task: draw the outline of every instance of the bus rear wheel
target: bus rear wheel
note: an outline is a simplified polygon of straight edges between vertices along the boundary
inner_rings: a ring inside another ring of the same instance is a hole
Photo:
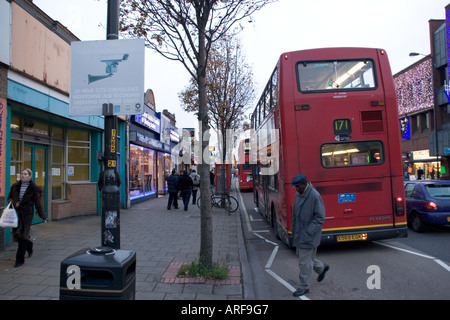
[[[271,224],[274,230],[274,235],[275,233],[276,238],[280,240],[280,234],[278,230],[278,224],[276,211],[272,204],[271,213]]]

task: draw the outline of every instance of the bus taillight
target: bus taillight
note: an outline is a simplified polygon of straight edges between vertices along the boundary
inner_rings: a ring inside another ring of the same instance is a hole
[[[404,215],[405,211],[404,206],[404,201],[403,197],[397,197],[395,200],[395,212],[397,216],[401,216]]]

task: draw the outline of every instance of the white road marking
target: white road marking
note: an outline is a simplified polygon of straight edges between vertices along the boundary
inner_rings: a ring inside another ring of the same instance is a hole
[[[269,230],[257,230],[253,231],[249,220],[256,221],[251,218],[249,219],[248,213],[244,205],[243,199],[241,193],[238,191],[243,210],[244,215],[248,231],[253,233],[256,236],[262,239],[266,242],[275,246],[265,266],[265,271],[276,280],[279,282],[291,292],[293,293],[297,290],[295,288],[273,271],[270,269],[275,258],[277,254],[279,247],[277,243],[273,242],[262,236],[258,233],[269,232]],[[304,295],[297,297],[301,300],[311,300]]]
[[[388,247],[393,249],[422,257],[428,259],[435,261],[437,263],[445,269],[450,272],[450,267],[442,261],[441,260],[434,257],[409,250],[401,248],[391,245],[377,241],[372,241],[375,243],[379,245]]]

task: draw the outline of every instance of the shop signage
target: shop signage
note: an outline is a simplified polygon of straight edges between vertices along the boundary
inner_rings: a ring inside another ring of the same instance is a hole
[[[136,133],[136,141],[143,143],[149,146],[153,147],[157,149],[163,149],[163,143],[157,140],[147,136],[141,133],[137,132]]]
[[[429,151],[427,148],[426,150],[412,151],[413,156],[413,160],[422,160],[429,159],[430,157]]]
[[[409,118],[407,117],[400,119],[400,125],[401,133],[401,137],[406,140],[410,140],[410,127]]]
[[[135,115],[134,120],[134,122],[147,128],[159,134],[160,132],[161,125],[160,124],[160,119],[157,118],[156,115],[150,113],[145,111],[142,115]]]
[[[170,140],[174,142],[179,143],[180,141],[180,136],[174,129],[170,129]]]
[[[132,131],[130,133],[130,141],[134,142],[138,142],[146,145],[151,148],[167,151],[169,154],[172,150],[173,149],[169,145],[165,144],[162,142],[147,136],[141,133]]]
[[[70,101],[69,110],[70,115],[103,115],[102,106],[105,103],[113,105],[113,115],[125,115],[142,114],[144,107],[144,83],[145,43],[143,39],[122,39],[120,40],[86,41],[76,41],[71,43]]]

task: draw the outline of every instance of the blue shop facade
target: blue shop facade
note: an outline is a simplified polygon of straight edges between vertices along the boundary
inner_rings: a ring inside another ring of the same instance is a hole
[[[129,134],[129,161],[130,165],[129,186],[129,198],[131,204],[151,198],[155,198],[167,194],[167,184],[165,180],[176,166],[176,161],[175,157],[172,153],[173,149],[180,141],[180,136],[176,128],[171,122],[169,118],[161,112],[157,112],[146,104],[143,115],[134,115],[130,117]]]

